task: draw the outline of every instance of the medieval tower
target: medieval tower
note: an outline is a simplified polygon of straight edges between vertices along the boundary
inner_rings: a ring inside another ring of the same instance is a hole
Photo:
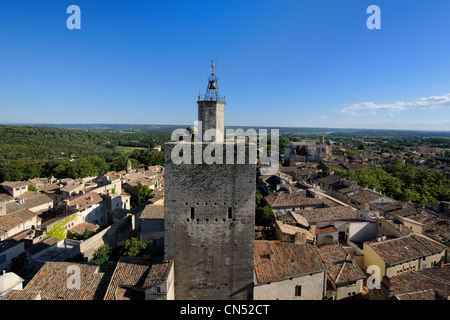
[[[172,151],[178,144],[187,142],[174,141],[166,144],[165,153],[165,259],[174,260],[175,276],[175,299],[194,300],[204,300],[251,299],[253,288],[255,191],[256,173],[256,164],[250,163],[248,156],[244,164],[213,163],[209,165],[206,161],[176,164],[172,159]],[[224,139],[224,118],[225,100],[218,92],[217,80],[212,63],[212,73],[208,80],[206,94],[198,99],[198,114],[199,126],[193,134],[203,134],[209,129],[214,129],[217,133],[209,142],[203,141],[192,142],[191,157],[193,159],[195,149],[204,150],[213,144],[224,146],[233,142]]]

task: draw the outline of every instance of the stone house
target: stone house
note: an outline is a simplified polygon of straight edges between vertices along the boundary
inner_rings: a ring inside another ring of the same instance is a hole
[[[0,275],[0,299],[1,299],[13,290],[22,290],[23,286],[24,279],[23,279],[16,274],[12,272],[7,272],[3,271]]]
[[[0,184],[1,187],[10,195],[15,198],[20,196],[28,191],[28,187],[30,183],[26,181],[4,181],[4,182]]]
[[[311,210],[302,210],[297,212],[302,216],[308,221],[309,225],[309,231],[314,234],[317,227],[320,227],[329,224],[334,224],[335,221],[340,221],[353,220],[357,219],[357,210],[351,207],[339,206],[332,207],[324,208],[319,208]]]
[[[23,231],[27,230],[36,229],[40,223],[40,220],[37,215],[33,212],[27,209],[21,209],[5,215],[0,216],[0,242],[15,235]]]
[[[11,263],[13,259],[21,254],[25,249],[25,243],[22,241],[17,241],[13,239],[7,239],[9,240],[0,241],[0,272],[4,270],[10,270],[11,268]]]
[[[12,290],[2,299],[7,300],[19,299],[23,300],[28,299],[33,300],[37,299],[46,300],[101,300],[104,295],[105,289],[108,283],[108,277],[105,273],[99,272],[99,266],[96,264],[71,262],[46,262],[22,290]],[[72,279],[75,274],[80,276],[79,281]]]
[[[381,281],[379,290],[370,290],[370,299],[373,300],[450,300],[450,265],[440,261],[438,265],[435,267],[407,273],[390,278],[385,276]]]
[[[367,241],[363,243],[364,265],[365,270],[372,265],[376,265],[380,270],[381,277],[386,276],[391,277],[410,272],[431,268],[437,265],[442,258],[445,262],[448,247],[430,238],[418,233],[414,233],[398,238],[381,240],[381,238],[371,241]]]
[[[314,237],[309,231],[304,228],[281,222],[283,221],[275,220],[275,236],[277,240],[292,242],[301,243],[307,243],[305,242],[314,243]]]
[[[95,192],[90,192],[64,201],[66,206],[71,208],[72,211],[77,213],[78,217],[71,226],[75,225],[84,221],[88,221],[92,223],[97,224],[101,226],[107,224],[108,220],[107,216],[106,209],[103,197],[99,194]]]
[[[318,250],[316,246],[308,243],[296,243],[279,241],[255,240],[254,253],[254,281],[253,296],[254,300],[321,300],[325,297],[326,283],[326,267],[323,263]]]
[[[139,240],[140,240],[148,244],[148,248],[151,254],[162,254],[164,251],[164,205],[160,205],[148,204],[142,211],[139,216],[140,225],[139,230]]]
[[[323,207],[324,201],[322,200],[307,196],[305,191],[301,191],[287,192],[282,191],[270,195],[263,198],[272,209],[275,213],[280,212],[284,212],[291,211],[298,212],[301,210],[319,208]]]
[[[20,210],[27,209],[33,212],[38,215],[39,214],[44,213],[51,210],[54,206],[53,200],[45,194],[38,192],[29,191],[22,194],[19,198],[9,201],[5,204],[6,209],[6,213],[12,213]]]
[[[319,162],[325,159],[329,159],[332,153],[332,147],[331,143],[326,143],[323,141],[318,142],[312,141],[304,141],[300,142],[291,142],[285,147],[284,158],[284,165],[295,165],[296,162]]]
[[[146,259],[139,257],[121,257],[115,268],[103,299],[106,300],[175,300],[174,289],[174,276],[173,261],[161,261],[153,263]]]
[[[366,276],[355,263],[351,255],[339,244],[326,244],[318,247],[321,256],[327,266],[327,275],[328,283],[327,298],[336,300],[360,298],[363,291],[363,283]]]
[[[382,195],[374,191],[372,191],[367,189],[358,190],[358,191],[348,196],[348,204],[358,209],[363,210],[376,210],[381,207],[389,203],[396,202],[396,201],[388,197]]]
[[[327,226],[321,227],[320,228],[316,228],[315,232],[316,240],[316,245],[321,246],[319,245],[337,243],[339,239],[338,234],[338,230],[335,226],[331,225]]]

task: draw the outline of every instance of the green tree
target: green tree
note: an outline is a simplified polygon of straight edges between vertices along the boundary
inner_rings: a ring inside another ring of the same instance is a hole
[[[262,194],[257,187],[255,195],[256,198],[255,201],[255,224],[259,226],[269,226],[274,222],[275,218],[274,212],[273,211],[267,204]]]
[[[132,193],[131,199],[131,203],[130,204],[134,207],[135,207],[144,202],[148,199],[152,197],[152,192],[154,191],[148,187],[150,186],[141,184],[137,186],[135,191],[133,195]]]
[[[144,252],[147,247],[147,243],[140,241],[136,238],[132,237],[132,238],[126,240],[125,243],[124,247],[122,251],[122,255],[125,256],[135,257],[140,255]]]
[[[109,260],[112,253],[112,248],[106,243],[104,244],[98,248],[93,257],[90,261],[91,262],[99,263],[100,265],[100,270],[103,272],[107,272],[109,269]]]

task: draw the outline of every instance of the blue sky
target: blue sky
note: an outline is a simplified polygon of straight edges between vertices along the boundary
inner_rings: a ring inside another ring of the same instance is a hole
[[[298,0],[294,1],[272,0],[186,0],[180,1],[126,0],[0,0],[0,123],[119,123],[142,124],[193,124],[197,117],[197,94],[205,91],[212,58],[216,59],[220,93],[226,96],[226,125],[404,129],[450,130],[450,0],[417,1],[395,0]],[[381,8],[381,30],[370,30],[366,27],[367,7],[374,4]],[[81,30],[68,30],[66,8],[73,3],[81,8]]]

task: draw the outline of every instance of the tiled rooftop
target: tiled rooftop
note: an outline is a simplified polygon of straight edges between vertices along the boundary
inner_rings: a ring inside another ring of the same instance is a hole
[[[319,183],[327,185],[330,185],[337,182],[342,181],[340,180],[344,178],[343,177],[339,175],[333,175],[326,176],[315,180],[315,183]]]
[[[0,299],[1,300],[36,300],[36,299],[40,300],[40,293],[39,291],[21,290],[11,290],[7,295]]]
[[[99,228],[99,225],[86,221],[85,221],[69,229],[68,231],[73,232],[71,233],[83,234],[86,230],[93,231]]]
[[[103,300],[119,300],[123,299],[126,300],[130,299],[123,295],[122,291],[117,289],[126,286],[128,287],[133,286],[142,287],[149,270],[150,265],[149,261],[143,258],[139,257],[121,257],[115,268],[114,272],[112,276],[105,295]]]
[[[126,257],[122,256],[117,264],[103,300],[124,300],[143,299],[143,296],[137,292],[144,292],[141,290],[147,287],[165,282],[169,273],[172,263],[171,261],[163,261],[159,263],[152,264],[149,260],[141,257]],[[136,290],[131,289],[136,288]]]
[[[31,209],[47,204],[53,206],[53,200],[48,196],[42,193],[28,192],[18,197],[19,198],[24,199],[24,203],[20,204],[16,201],[11,201],[6,204],[6,209],[7,213],[10,213],[24,209]]]
[[[364,274],[361,270],[350,258],[350,256],[346,250],[339,244],[328,244],[326,245],[322,245],[318,247],[320,254],[327,266],[328,274],[335,284],[346,283],[350,281],[354,281],[365,278]]]
[[[336,227],[334,226],[325,226],[327,227],[317,228],[316,229],[315,234],[319,234],[332,232],[336,232],[338,231]]]
[[[316,246],[309,244],[304,244],[287,242],[275,241],[258,240],[254,242],[254,264],[257,283],[263,283],[290,278],[302,275],[327,270],[321,259],[320,255]]]
[[[46,262],[42,267],[26,286],[24,289],[25,291],[40,292],[42,300],[97,300],[102,298],[106,289],[105,285],[107,281],[107,276],[103,273],[98,273],[99,267],[96,265],[86,263],[64,262]],[[80,289],[67,287],[69,277],[75,274],[68,272],[70,266],[76,266],[80,268]]]
[[[370,203],[375,201],[381,198],[386,198],[386,197],[380,194],[370,190],[362,190],[353,194],[348,197],[351,200],[358,201],[356,202],[363,203]]]
[[[443,266],[443,268],[438,267],[405,273],[391,278],[389,281],[391,288],[395,289],[394,294],[404,300],[409,299],[420,294],[425,296],[424,298],[430,298],[430,294],[423,291],[428,290],[432,290],[445,297],[450,298],[450,265],[448,264]],[[405,297],[404,294],[414,294],[413,296]]]
[[[22,209],[11,213],[9,213],[5,215],[0,216],[0,231],[6,232],[14,228],[30,219],[37,217],[35,213],[27,209]]]
[[[270,207],[274,208],[281,207],[291,207],[295,206],[314,205],[319,205],[324,204],[322,200],[310,197],[307,197],[305,192],[295,191],[290,193],[288,192],[280,192],[264,197]]]
[[[298,224],[305,227],[308,227],[309,225],[308,221],[301,215],[292,211],[289,211],[285,212],[279,212],[275,213],[276,217],[276,219],[284,223],[291,224]]]
[[[145,207],[140,216],[140,219],[164,219],[164,205],[156,205],[150,204]]]
[[[400,238],[388,239],[389,240],[366,242],[388,265],[395,265],[411,260],[417,259],[421,257],[442,252],[443,251],[448,248],[444,245],[423,235],[416,233],[414,233]]]
[[[67,201],[69,206],[73,206],[73,207],[77,206],[77,209],[80,210],[91,207],[92,206],[103,201],[103,199],[100,194],[99,194],[95,192],[92,192],[72,198],[65,200]]]
[[[153,264],[145,280],[143,287],[144,288],[160,284],[166,281],[173,263],[173,261],[164,261],[164,262],[157,264]]]
[[[311,224],[316,224],[323,221],[329,221],[348,220],[357,218],[357,210],[349,206],[337,206],[333,207],[325,208],[320,208],[309,210],[302,210],[298,212]]]
[[[306,240],[313,241],[314,241],[314,236],[307,230],[303,228],[287,224],[282,223],[281,221],[277,220],[276,223],[281,231],[283,233],[294,236],[295,234],[300,233],[304,234],[306,236]]]

